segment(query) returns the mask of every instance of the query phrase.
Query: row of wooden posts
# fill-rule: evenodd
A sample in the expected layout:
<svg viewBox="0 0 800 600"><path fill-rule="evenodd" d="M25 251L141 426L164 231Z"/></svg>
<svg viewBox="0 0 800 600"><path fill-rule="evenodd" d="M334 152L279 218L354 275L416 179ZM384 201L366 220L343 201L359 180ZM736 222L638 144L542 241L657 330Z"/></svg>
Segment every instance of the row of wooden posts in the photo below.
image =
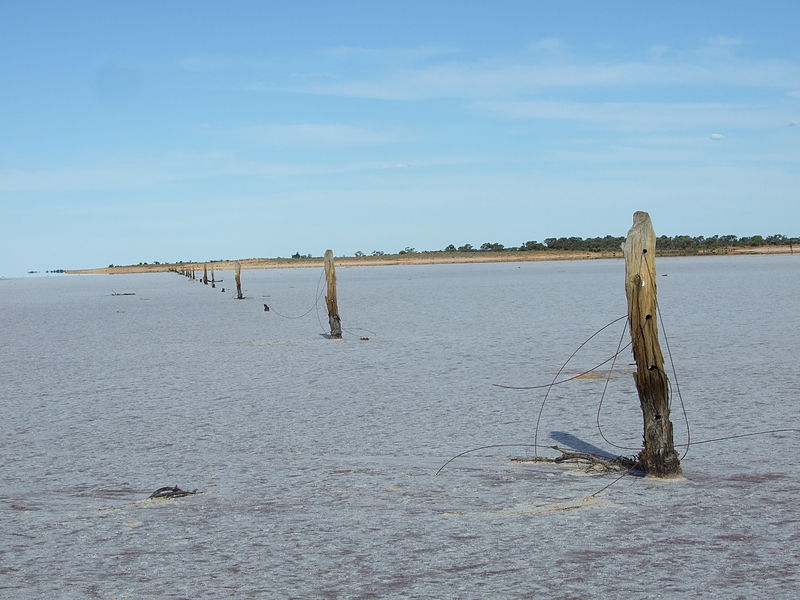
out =
<svg viewBox="0 0 800 600"><path fill-rule="evenodd" d="M324 271L327 283L325 301L328 313L331 339L342 339L342 333L341 320L339 314L336 290L336 279L333 250L327 249L324 255ZM237 299L244 299L241 288L241 261L236 261L234 265L234 274L237 292ZM180 270L176 269L170 269L195 281L197 277L195 263L183 266ZM203 263L203 272L202 281L205 285L209 284L208 272L209 268L208 263ZM216 286L214 269L212 264L211 269L211 281L212 288Z"/></svg>
<svg viewBox="0 0 800 600"><path fill-rule="evenodd" d="M622 247L625 261L625 286L628 308L628 320L636 369L634 377L643 416L643 448L638 456L639 465L647 474L658 477L671 478L681 476L681 466L673 441L673 427L670 417L668 378L664 369L664 361L658 338L658 309L655 264L655 233L648 213L637 211L633 217L633 224ZM325 299L332 339L339 339L342 335L336 292L336 279L333 252L329 248L324 254L324 268L327 284ZM242 299L240 272L241 264L237 261L234 265L238 299ZM195 280L194 264L179 273ZM203 282L208 285L208 265L203 264ZM212 267L212 285L214 287L214 272Z"/></svg>

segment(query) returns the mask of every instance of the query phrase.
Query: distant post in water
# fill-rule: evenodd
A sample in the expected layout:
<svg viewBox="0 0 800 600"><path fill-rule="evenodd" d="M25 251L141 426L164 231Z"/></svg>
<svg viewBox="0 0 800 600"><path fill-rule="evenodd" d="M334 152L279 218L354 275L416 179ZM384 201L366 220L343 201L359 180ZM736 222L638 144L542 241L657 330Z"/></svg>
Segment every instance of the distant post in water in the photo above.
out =
<svg viewBox="0 0 800 600"><path fill-rule="evenodd" d="M235 263L235 279L237 291L237 299L243 299L241 288L241 280L240 276L241 270L241 264L238 260Z"/></svg>
<svg viewBox="0 0 800 600"><path fill-rule="evenodd" d="M625 260L625 286L628 305L628 317L636 369L634 377L643 414L644 428L644 447L638 457L643 470L649 475L665 478L681 476L682 471L673 441L673 426L670 419L668 379L664 369L664 361L658 338L658 313L655 264L655 234L648 212L636 211L633 216L633 224L622 247Z"/></svg>
<svg viewBox="0 0 800 600"><path fill-rule="evenodd" d="M213 264L211 267L211 282L212 288L215 288L215 274Z"/></svg>
<svg viewBox="0 0 800 600"><path fill-rule="evenodd" d="M338 310L338 306L336 294L336 279L333 253L331 249L327 249L324 255L324 269L327 282L327 292L325 297L328 313L332 339L340 339L342 336L341 324Z"/></svg>
<svg viewBox="0 0 800 600"><path fill-rule="evenodd" d="M204 263L203 268L203 283L208 286L208 274L207 263Z"/></svg>

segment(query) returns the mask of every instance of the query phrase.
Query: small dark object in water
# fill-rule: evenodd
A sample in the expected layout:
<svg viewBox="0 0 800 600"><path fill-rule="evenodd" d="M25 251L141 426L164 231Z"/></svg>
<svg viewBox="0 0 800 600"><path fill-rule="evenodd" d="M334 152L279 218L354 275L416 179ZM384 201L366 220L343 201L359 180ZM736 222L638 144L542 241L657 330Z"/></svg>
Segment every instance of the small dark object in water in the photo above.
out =
<svg viewBox="0 0 800 600"><path fill-rule="evenodd" d="M163 487L158 489L149 496L150 499L155 498L166 498L168 499L182 497L197 494L197 489L190 491L181 490L177 485L173 487Z"/></svg>
<svg viewBox="0 0 800 600"><path fill-rule="evenodd" d="M225 288L223 287L221 290L222 294L223 293L225 292Z"/></svg>
<svg viewBox="0 0 800 600"><path fill-rule="evenodd" d="M267 312L270 310L270 309L266 303L264 303L264 311Z"/></svg>
<svg viewBox="0 0 800 600"><path fill-rule="evenodd" d="M369 339L369 337L360 337L359 339L362 341L368 341Z"/></svg>

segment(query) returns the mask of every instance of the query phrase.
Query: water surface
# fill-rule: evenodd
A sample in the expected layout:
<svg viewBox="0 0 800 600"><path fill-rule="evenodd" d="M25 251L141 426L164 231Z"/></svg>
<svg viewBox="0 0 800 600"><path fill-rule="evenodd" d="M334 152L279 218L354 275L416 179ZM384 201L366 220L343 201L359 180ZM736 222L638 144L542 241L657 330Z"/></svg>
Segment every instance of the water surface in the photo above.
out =
<svg viewBox="0 0 800 600"><path fill-rule="evenodd" d="M243 271L244 301L234 300L232 272L215 289L172 273L28 278L0 280L2 483L0 487L0 598L469 598L792 597L800 582L797 435L788 433L696 445L682 461L686 479L672 484L629 476L594 497L614 476L584 474L574 468L510 463L510 458L534 453L526 448L489 448L458 459L434 476L444 461L469 448L502 443L530 444L546 390L508 391L492 384L535 386L578 374L613 355L623 337L622 321L597 335L564 367L568 356L595 331L625 313L622 261L603 261L338 268L339 302L345 338L328 340L319 269ZM797 425L799 387L796 363L800 261L795 256L660 258L658 285L669 352L694 441ZM609 381L582 379L552 388L541 412L538 443L591 447L614 454L634 454L641 439L641 419L627 352L618 359ZM172 501L144 501L158 486L177 485L204 493ZM678 397L672 405L677 444L688 440Z"/></svg>

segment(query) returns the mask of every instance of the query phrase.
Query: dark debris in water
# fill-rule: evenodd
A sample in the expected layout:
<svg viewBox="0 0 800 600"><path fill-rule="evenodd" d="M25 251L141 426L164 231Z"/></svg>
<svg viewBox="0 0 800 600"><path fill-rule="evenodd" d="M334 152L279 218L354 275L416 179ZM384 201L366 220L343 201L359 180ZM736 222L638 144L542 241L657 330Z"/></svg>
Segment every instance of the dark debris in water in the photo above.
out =
<svg viewBox="0 0 800 600"><path fill-rule="evenodd" d="M173 487L162 487L158 489L149 496L149 499L170 499L188 496L197 494L199 490L188 491L180 489L177 485Z"/></svg>

